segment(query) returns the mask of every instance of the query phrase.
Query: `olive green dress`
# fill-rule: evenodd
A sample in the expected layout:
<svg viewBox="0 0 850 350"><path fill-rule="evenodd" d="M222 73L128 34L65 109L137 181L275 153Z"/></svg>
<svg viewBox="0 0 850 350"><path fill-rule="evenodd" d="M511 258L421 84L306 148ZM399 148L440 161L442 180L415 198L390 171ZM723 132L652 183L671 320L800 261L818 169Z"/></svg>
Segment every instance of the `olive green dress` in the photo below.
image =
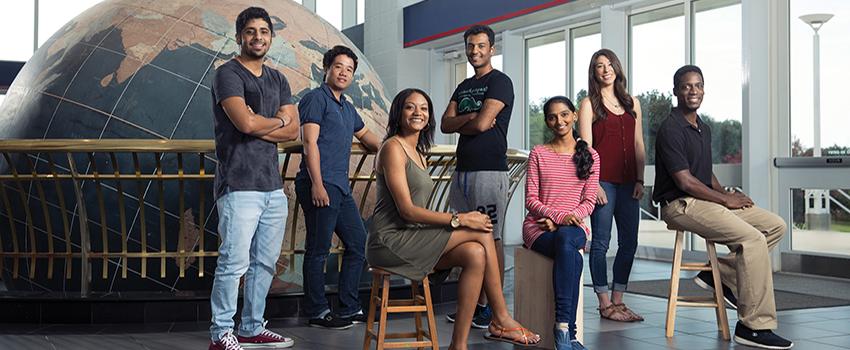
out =
<svg viewBox="0 0 850 350"><path fill-rule="evenodd" d="M433 271L451 235L449 227L433 226L405 222L400 216L383 174L377 174L377 203L369 228L366 255L369 264L413 280L420 280ZM426 207L433 185L429 172L420 168L408 157L405 166L408 186L413 203L420 207Z"/></svg>

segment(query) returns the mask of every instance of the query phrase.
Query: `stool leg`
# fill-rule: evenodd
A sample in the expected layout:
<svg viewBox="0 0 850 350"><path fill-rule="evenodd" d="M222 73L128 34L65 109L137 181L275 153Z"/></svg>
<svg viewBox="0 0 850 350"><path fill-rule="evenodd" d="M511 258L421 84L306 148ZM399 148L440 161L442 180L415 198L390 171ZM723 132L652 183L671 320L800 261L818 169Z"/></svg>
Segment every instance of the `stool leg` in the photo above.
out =
<svg viewBox="0 0 850 350"><path fill-rule="evenodd" d="M421 313L419 312L413 312L414 316L416 336L417 341L423 341L423 333ZM417 281L411 280L411 299L414 305L417 305L417 299L419 282ZM424 349L422 348L416 348L419 349Z"/></svg>
<svg viewBox="0 0 850 350"><path fill-rule="evenodd" d="M367 321L364 340L364 345L363 350L369 350L371 343L372 337L371 333L373 332L374 326L375 315L376 307L376 299L378 298L379 280L379 275L373 273L372 277L371 290L370 296L369 307L367 314Z"/></svg>
<svg viewBox="0 0 850 350"><path fill-rule="evenodd" d="M428 322L429 328L429 336L432 346L431 345L432 350L439 350L439 345L437 333L436 324L430 290L430 286L429 281L427 275L422 282L423 292L426 305Z"/></svg>
<svg viewBox="0 0 850 350"><path fill-rule="evenodd" d="M730 334L725 302L722 293L722 284L719 272L719 265L716 253L716 248L714 242L706 240L706 247L711 267L712 276L713 276L715 300L717 304L716 311L717 322L723 338L724 340L729 341L730 339Z"/></svg>
<svg viewBox="0 0 850 350"><path fill-rule="evenodd" d="M684 231L677 231L674 249L674 256L672 266L670 289L670 293L668 297L668 302L665 335L669 338L673 336L675 324L676 308L678 299L679 279L681 268L681 264L683 252L683 245Z"/></svg>
<svg viewBox="0 0 850 350"><path fill-rule="evenodd" d="M382 275L381 280L382 280L381 307L379 323L377 342L376 350L383 350L386 336L387 320L387 312L389 304L389 292L390 288L389 283L389 276Z"/></svg>

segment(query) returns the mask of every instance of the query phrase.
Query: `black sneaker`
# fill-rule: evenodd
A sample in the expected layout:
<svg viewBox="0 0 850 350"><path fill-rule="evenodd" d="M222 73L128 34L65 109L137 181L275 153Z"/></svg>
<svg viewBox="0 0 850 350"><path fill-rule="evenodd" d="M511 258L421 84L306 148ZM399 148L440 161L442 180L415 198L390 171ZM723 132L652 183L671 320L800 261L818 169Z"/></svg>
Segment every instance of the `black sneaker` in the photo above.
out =
<svg viewBox="0 0 850 350"><path fill-rule="evenodd" d="M702 271L694 278L694 282L699 286L704 289L714 292L714 282L712 274L710 271ZM724 284L722 284L722 290L724 299L727 305L733 309L737 309L737 299L730 288Z"/></svg>
<svg viewBox="0 0 850 350"><path fill-rule="evenodd" d="M327 313L324 317L320 318L313 318L308 321L309 326L314 327L324 328L328 329L341 330L347 329L353 327L353 323L349 320L343 319L337 316L332 313Z"/></svg>
<svg viewBox="0 0 850 350"><path fill-rule="evenodd" d="M487 329L492 321L492 311L489 305L484 307L476 306L476 313L473 318L472 327L480 329Z"/></svg>
<svg viewBox="0 0 850 350"><path fill-rule="evenodd" d="M472 327L483 329L487 329L492 318L492 313L489 306L483 306L477 305L473 317L473 322ZM456 312L445 315L448 322L453 323L455 322ZM485 312L487 313L486 317L481 317L480 315ZM486 322L485 326L480 326L481 322ZM476 324L476 320L480 321Z"/></svg>
<svg viewBox="0 0 850 350"><path fill-rule="evenodd" d="M361 311L360 310L356 313L349 316L339 316L340 319L348 321L354 324L362 323L366 323L367 321L367 315Z"/></svg>
<svg viewBox="0 0 850 350"><path fill-rule="evenodd" d="M736 323L734 341L739 344L754 347L769 349L788 349L792 348L794 343L777 335L771 330L753 330L745 326L740 321Z"/></svg>

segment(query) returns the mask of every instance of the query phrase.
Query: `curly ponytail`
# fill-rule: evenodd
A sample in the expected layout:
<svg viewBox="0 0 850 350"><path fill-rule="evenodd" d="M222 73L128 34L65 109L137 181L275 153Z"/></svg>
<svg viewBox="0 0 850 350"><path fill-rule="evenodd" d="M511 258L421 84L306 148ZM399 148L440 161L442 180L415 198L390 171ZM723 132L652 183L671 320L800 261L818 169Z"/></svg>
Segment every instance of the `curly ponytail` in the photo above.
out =
<svg viewBox="0 0 850 350"><path fill-rule="evenodd" d="M572 158L576 166L577 178L584 180L588 179L591 173L591 169L594 162L592 155L588 148L588 143L580 138L575 135L577 142L575 148L575 152Z"/></svg>

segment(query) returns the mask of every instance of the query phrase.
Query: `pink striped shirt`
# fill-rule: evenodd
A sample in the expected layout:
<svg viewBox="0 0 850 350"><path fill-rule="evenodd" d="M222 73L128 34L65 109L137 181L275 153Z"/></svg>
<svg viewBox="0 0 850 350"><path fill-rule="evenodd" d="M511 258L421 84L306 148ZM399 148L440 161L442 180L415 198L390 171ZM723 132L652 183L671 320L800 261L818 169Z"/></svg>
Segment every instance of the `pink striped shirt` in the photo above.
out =
<svg viewBox="0 0 850 350"><path fill-rule="evenodd" d="M568 215L573 215L579 218L583 219L590 215L594 209L597 195L600 167L600 158L595 150L589 148L594 162L591 168L591 173L588 179L582 180L577 177L575 164L572 159L573 154L565 154L557 153L542 144L533 148L529 156L526 180L526 198L525 205L528 213L523 223L523 238L525 246L530 248L534 242L543 232L537 225L536 220L545 217L549 218L556 222L561 222ZM590 238L590 229L585 224L580 225Z"/></svg>

